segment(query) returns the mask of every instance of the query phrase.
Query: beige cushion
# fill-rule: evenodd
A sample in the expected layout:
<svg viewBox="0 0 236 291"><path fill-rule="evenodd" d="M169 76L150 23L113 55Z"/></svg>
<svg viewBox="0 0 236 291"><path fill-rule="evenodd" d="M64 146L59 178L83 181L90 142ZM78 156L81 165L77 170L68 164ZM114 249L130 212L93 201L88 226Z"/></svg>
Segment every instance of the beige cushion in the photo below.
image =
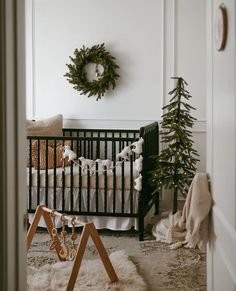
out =
<svg viewBox="0 0 236 291"><path fill-rule="evenodd" d="M30 136L62 136L63 132L62 130L63 126L63 116L60 114L50 118L34 121L27 120L27 135Z"/></svg>

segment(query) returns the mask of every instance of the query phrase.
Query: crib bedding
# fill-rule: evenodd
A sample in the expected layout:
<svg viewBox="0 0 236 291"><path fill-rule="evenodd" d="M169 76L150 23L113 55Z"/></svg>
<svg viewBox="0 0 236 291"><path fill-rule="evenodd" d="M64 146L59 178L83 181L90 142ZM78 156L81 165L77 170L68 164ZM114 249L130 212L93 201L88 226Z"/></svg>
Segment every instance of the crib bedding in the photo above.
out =
<svg viewBox="0 0 236 291"><path fill-rule="evenodd" d="M121 213L122 211L122 198L125 202L123 211L126 213L131 213L131 206L132 208L132 212L136 212L138 208L138 191L123 190L125 191L116 190L115 201L114 203L114 194L113 190L108 190L106 194L107 195L106 206L105 203L105 190L99 189L97 193L96 189L91 189L90 191L89 208L90 212L104 212L104 208L108 212L112 213L113 211ZM138 222L136 218L132 217L128 217L124 218L120 217L102 217L81 215L83 216L78 216L79 219L86 222L89 221L93 221L96 228L100 229L105 228L115 230L127 230L134 226L135 230L138 226ZM80 193L77 188L73 188L73 207L71 204L71 188L64 188L64 210L69 212L72 208L74 211L85 212L88 210L88 198L86 189L81 189ZM47 204L49 208L61 211L63 207L62 204L62 199L63 193L62 188L57 188L55 195L54 189L50 188L49 187L47 195L48 199ZM38 203L44 205L46 204L46 188L41 188L39 195L39 202L38 199L37 187L32 187L32 207L36 207ZM38 226L44 227L46 226L43 219ZM59 219L56 223L57 228L61 226L61 221ZM97 194L99 198L98 207L96 209L96 200ZM29 223L31 220L32 216L29 216ZM56 195L56 200L53 199Z"/></svg>
<svg viewBox="0 0 236 291"><path fill-rule="evenodd" d="M98 179L98 189L104 189L106 182L106 189L114 189L114 175L116 178L116 189L122 189L122 185L124 185L124 189L129 189L133 187L133 183L134 179L138 177L138 172L135 170L134 165L127 161L120 165L118 165L115 169L107 171L107 175L105 175L102 168L98 168L98 175L90 173L89 180L89 187L94 190ZM81 188L87 188L88 184L88 179L87 170L82 171L79 165L74 165L72 171L70 166L65 167L65 169L61 167L56 169L56 187L63 187L63 174L64 176L64 187L67 188L73 187L74 188L80 188L80 171L81 173ZM39 171L33 168L27 168L27 185L30 185L29 177L30 177L29 173L31 170L31 186L34 187L46 187L46 182L48 188L54 188L54 169L42 170ZM40 185L38 181L38 176L40 177ZM133 174L133 178L130 177L131 173ZM132 172L130 167L133 167ZM47 183L46 180L46 175L47 177ZM70 178L73 176L73 179Z"/></svg>

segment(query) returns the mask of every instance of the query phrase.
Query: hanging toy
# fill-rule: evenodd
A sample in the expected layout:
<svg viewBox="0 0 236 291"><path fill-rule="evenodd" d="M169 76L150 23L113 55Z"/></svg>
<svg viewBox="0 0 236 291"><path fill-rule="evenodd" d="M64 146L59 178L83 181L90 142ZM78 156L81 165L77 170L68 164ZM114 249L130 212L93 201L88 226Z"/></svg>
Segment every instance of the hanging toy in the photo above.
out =
<svg viewBox="0 0 236 291"><path fill-rule="evenodd" d="M142 152L142 146L144 142L144 139L141 137L138 141L131 144L132 151L138 154L141 154Z"/></svg>
<svg viewBox="0 0 236 291"><path fill-rule="evenodd" d="M129 161L129 157L132 153L130 146L126 146L121 152L116 155L117 160L118 159L121 158L125 160L126 160L128 159Z"/></svg>
<svg viewBox="0 0 236 291"><path fill-rule="evenodd" d="M102 166L103 172L104 174L104 172L110 170L108 169L112 169L112 161L108 159L105 160L97 159L94 161L96 162Z"/></svg>
<svg viewBox="0 0 236 291"><path fill-rule="evenodd" d="M69 145L65 145L63 148L63 158L64 160L67 156L68 157L68 161L72 161L76 159L77 157L76 153L73 151L71 149Z"/></svg>
<svg viewBox="0 0 236 291"><path fill-rule="evenodd" d="M68 254L69 253L68 248L66 244L66 239L67 231L65 229L65 214L62 214L61 219L62 227L61 236L62 242L60 248L61 248L59 254L60 258L63 260L65 260L67 258Z"/></svg>
<svg viewBox="0 0 236 291"><path fill-rule="evenodd" d="M140 173L139 177L134 180L135 182L135 186L134 187L137 191L141 191L142 189L142 176Z"/></svg>
<svg viewBox="0 0 236 291"><path fill-rule="evenodd" d="M77 238L77 234L75 232L75 219L77 218L73 217L71 221L72 227L72 231L71 236L72 244L71 251L69 256L70 260L74 260L74 259L76 255L76 250L77 252L75 241Z"/></svg>
<svg viewBox="0 0 236 291"><path fill-rule="evenodd" d="M134 161L135 168L138 173L140 173L142 171L143 165L143 158L141 154L140 157Z"/></svg>
<svg viewBox="0 0 236 291"><path fill-rule="evenodd" d="M50 250L52 250L56 248L56 244L57 244L56 240L57 234L57 230L55 226L55 210L52 210L50 214L51 219L52 217L53 227L51 231L52 242L50 246Z"/></svg>
<svg viewBox="0 0 236 291"><path fill-rule="evenodd" d="M82 165L82 171L84 172L85 169L90 170L92 174L93 175L95 171L94 168L96 164L96 162L90 159L87 159L83 157L80 157L79 160L81 161Z"/></svg>

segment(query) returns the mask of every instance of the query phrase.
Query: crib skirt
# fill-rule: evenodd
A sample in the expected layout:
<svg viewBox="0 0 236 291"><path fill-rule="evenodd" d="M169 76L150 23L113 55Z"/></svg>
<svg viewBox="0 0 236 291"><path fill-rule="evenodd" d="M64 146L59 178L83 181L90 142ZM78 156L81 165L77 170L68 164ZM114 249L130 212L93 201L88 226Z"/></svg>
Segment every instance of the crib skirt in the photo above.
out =
<svg viewBox="0 0 236 291"><path fill-rule="evenodd" d="M68 210L72 209L75 211L86 211L88 206L87 195L87 189L81 189L81 194L79 194L78 188L73 188L73 200L71 197L71 188L66 188L64 189L60 187L56 189L56 194L53 188L48 188L47 193L48 207L52 209L57 209L58 211L62 211L62 205L63 189L64 193L64 210ZM138 230L138 219L135 217L123 217L101 216L84 216L75 216L80 220L86 222L92 221L97 229L124 230L130 230L133 226L135 230ZM117 213L122 211L122 190L116 190L115 201L114 200L113 190L107 190L107 199L105 200L104 189L98 189L98 195L96 189L90 189L89 208L91 212L96 212L96 196L99 195L99 201L97 211L99 212L103 212L106 206L107 212L113 213L114 206ZM124 190L123 196L125 201L124 206L124 213L130 213L130 190ZM38 192L37 187L31 187L32 198L31 202L32 204L32 208L36 208L38 204ZM138 192L133 190L132 196L133 204L132 208L134 213L137 213L138 209ZM44 205L46 196L46 188L40 188L39 199L39 204ZM154 206L145 217L145 224L148 224L155 213ZM56 227L61 227L61 220L57 217L55 221ZM39 224L40 227L46 227L43 217L41 218ZM33 214L29 214L29 223L31 223L33 218ZM71 200L73 201L73 207L71 207ZM56 195L56 201L53 199Z"/></svg>

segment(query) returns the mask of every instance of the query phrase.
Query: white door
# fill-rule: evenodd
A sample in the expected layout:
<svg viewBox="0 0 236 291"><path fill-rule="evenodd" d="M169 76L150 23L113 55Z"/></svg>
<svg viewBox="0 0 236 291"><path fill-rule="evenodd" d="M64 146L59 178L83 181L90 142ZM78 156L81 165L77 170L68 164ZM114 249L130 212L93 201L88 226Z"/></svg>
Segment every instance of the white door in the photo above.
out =
<svg viewBox="0 0 236 291"><path fill-rule="evenodd" d="M208 0L207 22L208 24L207 36L208 46L207 82L208 90L207 94L208 130L207 154L208 158L207 168L211 178L214 203L212 214L212 238L208 254L208 291L236 291L236 57L236 27L235 23L236 19L235 14L236 4L235 0ZM222 2L224 2L228 18L228 34L225 49L221 51L217 50L217 43L216 38L220 40L222 27L218 13L220 14L219 7Z"/></svg>

